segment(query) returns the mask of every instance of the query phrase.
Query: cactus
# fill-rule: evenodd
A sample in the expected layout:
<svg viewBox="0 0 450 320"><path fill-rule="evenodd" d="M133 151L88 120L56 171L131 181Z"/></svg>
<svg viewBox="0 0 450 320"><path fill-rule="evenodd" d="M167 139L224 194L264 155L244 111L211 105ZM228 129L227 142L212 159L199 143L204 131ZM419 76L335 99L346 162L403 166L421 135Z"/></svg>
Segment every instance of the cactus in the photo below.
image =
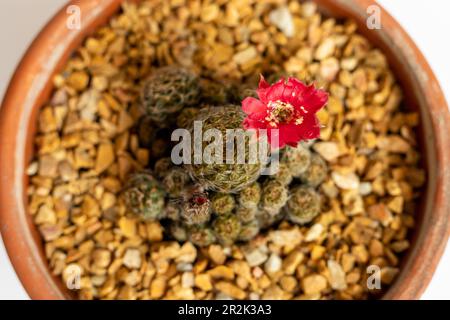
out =
<svg viewBox="0 0 450 320"><path fill-rule="evenodd" d="M157 160L154 165L154 171L157 177L161 179L162 178L164 178L173 166L173 165L172 161L170 157L164 157Z"/></svg>
<svg viewBox="0 0 450 320"><path fill-rule="evenodd" d="M179 204L172 200L173 201L168 201L164 209L164 212L163 217L169 219L173 221L179 221L180 219L180 217L181 209Z"/></svg>
<svg viewBox="0 0 450 320"><path fill-rule="evenodd" d="M162 183L166 192L167 192L169 196L175 198L180 197L190 179L189 175L183 168L179 167L175 167L170 169L164 177Z"/></svg>
<svg viewBox="0 0 450 320"><path fill-rule="evenodd" d="M288 185L292 182L293 178L292 174L289 167L288 166L285 162L280 162L279 165L278 172L274 175L271 178L278 181L282 184L284 185Z"/></svg>
<svg viewBox="0 0 450 320"><path fill-rule="evenodd" d="M256 217L258 222L261 229L265 229L270 227L282 220L284 217L284 213L282 209L281 211L275 214L276 215L266 212L268 211L258 211Z"/></svg>
<svg viewBox="0 0 450 320"><path fill-rule="evenodd" d="M177 127L182 128L190 128L194 119L195 119L201 109L196 107L186 107L188 108L183 108L177 117L176 122Z"/></svg>
<svg viewBox="0 0 450 320"><path fill-rule="evenodd" d="M307 170L310 164L311 160L311 152L301 144L296 147L286 147L283 154L281 158L281 162L285 163L289 169L293 177L298 177Z"/></svg>
<svg viewBox="0 0 450 320"><path fill-rule="evenodd" d="M211 216L211 203L209 199L207 194L202 192L196 192L187 199L183 200L181 207L181 216L186 225L197 225L202 224L208 222Z"/></svg>
<svg viewBox="0 0 450 320"><path fill-rule="evenodd" d="M149 116L154 122L160 125L165 125L172 120L172 116L179 112L182 108L196 104L199 98L200 92L199 80L197 76L191 72L181 67L175 66L167 66L154 70L151 74L145 81L142 87L141 98L141 106L145 114Z"/></svg>
<svg viewBox="0 0 450 320"><path fill-rule="evenodd" d="M321 203L320 195L316 192L313 188L305 186L299 186L294 188L291 192L291 196L286 205L285 210L287 214L287 218L291 221L298 224L305 224L311 221L320 213Z"/></svg>
<svg viewBox="0 0 450 320"><path fill-rule="evenodd" d="M248 97L258 98L258 96L254 84L257 83L257 80L253 81L246 82L238 85L233 85L230 89L230 100L232 103L239 104L243 101L242 100Z"/></svg>
<svg viewBox="0 0 450 320"><path fill-rule="evenodd" d="M255 208L249 208L241 206L239 206L236 210L236 215L241 222L244 223L248 223L254 220L255 220L257 209Z"/></svg>
<svg viewBox="0 0 450 320"><path fill-rule="evenodd" d="M260 229L259 222L256 220L250 222L243 224L242 223L240 234L239 232L238 240L241 241L248 241L254 238L259 233Z"/></svg>
<svg viewBox="0 0 450 320"><path fill-rule="evenodd" d="M312 187L316 187L324 181L327 175L328 168L324 160L317 154L313 153L311 157L311 161L309 166L307 170L300 175L300 180L304 183Z"/></svg>
<svg viewBox="0 0 450 320"><path fill-rule="evenodd" d="M184 241L188 240L188 231L186 227L182 224L178 222L173 222L175 223L170 224L169 231L171 236L176 240L180 242L184 242Z"/></svg>
<svg viewBox="0 0 450 320"><path fill-rule="evenodd" d="M230 245L234 243L237 239L240 233L241 229L241 223L237 217L232 214L227 215L223 215L219 216L214 220L213 225L213 229L216 236L220 243L224 245Z"/></svg>
<svg viewBox="0 0 450 320"><path fill-rule="evenodd" d="M249 154L250 146L248 145L250 140L248 135L244 135L246 144L245 147L245 163L237 163L237 143L234 143L234 159L233 163L226 163L225 158L222 163L208 163L205 161L199 164L194 163L187 166L192 178L206 188L216 191L227 193L232 193L240 190L257 180L265 164L257 159L256 163L249 163L250 156ZM227 129L242 129L242 124L244 117L243 113L238 106L228 106L224 107L209 108L209 112L201 112L196 120L201 120L203 124L203 133L209 129L217 129L222 133L223 141L223 155L226 156L227 136ZM207 144L204 142L204 148Z"/></svg>
<svg viewBox="0 0 450 320"><path fill-rule="evenodd" d="M255 208L257 207L259 202L260 202L262 192L261 189L260 185L258 182L254 182L240 191L238 195L238 200L240 205L246 208Z"/></svg>
<svg viewBox="0 0 450 320"><path fill-rule="evenodd" d="M270 214L275 215L279 213L281 209L286 203L288 199L288 190L286 186L276 180L269 180L264 184L262 192L262 209Z"/></svg>
<svg viewBox="0 0 450 320"><path fill-rule="evenodd" d="M165 193L158 182L149 171L141 171L131 175L124 189L123 194L127 208L129 210L143 219L150 220L160 219L162 217L165 203Z"/></svg>
<svg viewBox="0 0 450 320"><path fill-rule="evenodd" d="M212 229L206 226L195 226L189 229L189 239L193 244L198 246L200 247L204 247L214 243L217 241L216 237Z"/></svg>
<svg viewBox="0 0 450 320"><path fill-rule="evenodd" d="M210 105L222 105L234 102L234 99L236 87L232 84L206 79L201 79L200 83L201 91L201 102ZM240 101L236 101L236 103L240 103Z"/></svg>
<svg viewBox="0 0 450 320"><path fill-rule="evenodd" d="M232 194L218 193L213 196L211 201L212 203L212 207L214 212L219 215L231 213L234 210L235 206L235 200Z"/></svg>

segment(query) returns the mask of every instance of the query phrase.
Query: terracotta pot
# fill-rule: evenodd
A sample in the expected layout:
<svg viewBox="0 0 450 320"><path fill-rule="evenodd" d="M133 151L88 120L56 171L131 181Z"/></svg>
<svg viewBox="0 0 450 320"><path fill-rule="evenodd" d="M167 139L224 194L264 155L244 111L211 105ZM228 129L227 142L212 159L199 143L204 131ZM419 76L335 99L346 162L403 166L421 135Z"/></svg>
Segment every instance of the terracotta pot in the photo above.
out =
<svg viewBox="0 0 450 320"><path fill-rule="evenodd" d="M28 294L34 299L59 299L72 298L72 294L65 288L60 280L52 276L46 262L40 237L27 212L27 177L24 171L32 158L33 142L39 109L49 97L52 89L52 76L60 70L74 50L88 34L104 23L118 10L121 0L80 0L70 2L81 7L81 30L69 30L66 26L67 15L65 7L51 20L31 45L16 71L5 96L0 112L0 226L4 242L13 265ZM407 105L419 111L421 116L420 139L422 153L428 176L428 180L418 215L418 222L412 240L412 246L407 256L403 259L401 273L385 295L385 299L418 299L429 282L446 245L448 238L449 226L450 170L448 166L450 162L449 128L450 116L443 94L435 77L423 56L399 24L383 10L381 10L382 29L370 30L366 28L366 8L376 2L371 0L318 0L321 10L333 16L352 17L360 26L360 31L385 52L406 94Z"/></svg>

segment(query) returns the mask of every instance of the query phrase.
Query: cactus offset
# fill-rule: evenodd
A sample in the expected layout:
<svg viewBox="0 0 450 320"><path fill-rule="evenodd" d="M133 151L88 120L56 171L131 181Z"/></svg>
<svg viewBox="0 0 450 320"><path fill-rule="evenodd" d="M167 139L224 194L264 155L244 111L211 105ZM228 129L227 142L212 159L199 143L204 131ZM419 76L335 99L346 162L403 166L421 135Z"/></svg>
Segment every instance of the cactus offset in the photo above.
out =
<svg viewBox="0 0 450 320"><path fill-rule="evenodd" d="M298 177L307 170L310 164L311 160L311 153L309 149L305 148L301 143L296 147L286 147L281 158L281 161L286 164L290 171L293 177Z"/></svg>
<svg viewBox="0 0 450 320"><path fill-rule="evenodd" d="M200 109L196 107L186 107L181 110L177 117L176 122L177 127L182 128L190 128L194 119L196 118L201 109Z"/></svg>
<svg viewBox="0 0 450 320"><path fill-rule="evenodd" d="M175 66L167 66L154 70L151 74L145 81L142 88L141 97L141 106L143 110L153 121L159 125L165 125L170 121L174 120L172 116L178 113L182 108L196 104L199 98L200 92L199 80L197 76L191 72L181 67Z"/></svg>
<svg viewBox="0 0 450 320"><path fill-rule="evenodd" d="M176 240L180 242L184 242L184 241L188 240L188 236L189 236L187 228L182 224L178 222L175 222L170 225L169 230L170 235Z"/></svg>
<svg viewBox="0 0 450 320"><path fill-rule="evenodd" d="M236 87L230 83L225 83L217 81L206 79L201 79L200 83L201 89L201 99L202 103L210 105L223 105L234 101ZM240 101L236 101L236 103L240 103Z"/></svg>
<svg viewBox="0 0 450 320"><path fill-rule="evenodd" d="M316 192L313 188L305 186L299 186L291 190L291 196L286 205L285 210L287 214L287 218L291 221L298 224L303 224L307 223L311 221L320 213L321 203L320 195Z"/></svg>
<svg viewBox="0 0 450 320"><path fill-rule="evenodd" d="M304 183L312 187L316 187L324 181L328 173L328 169L327 165L323 159L317 153L313 153L311 157L311 161L309 166L306 171L303 172L300 176L300 180Z"/></svg>
<svg viewBox="0 0 450 320"><path fill-rule="evenodd" d="M259 202L260 202L262 192L260 184L257 182L255 182L241 190L238 195L239 204L244 207L249 208L255 208L257 207Z"/></svg>
<svg viewBox="0 0 450 320"><path fill-rule="evenodd" d="M194 244L200 247L204 247L214 243L217 241L216 237L212 229L206 226L194 226L189 229L189 240Z"/></svg>
<svg viewBox="0 0 450 320"><path fill-rule="evenodd" d="M170 157L164 157L157 160L154 165L154 170L153 170L156 176L161 179L165 177L169 171L173 166L173 165L172 161Z"/></svg>
<svg viewBox="0 0 450 320"><path fill-rule="evenodd" d="M270 214L275 215L279 213L281 209L286 203L288 199L288 190L286 186L276 180L269 180L264 184L262 192L262 209Z"/></svg>
<svg viewBox="0 0 450 320"><path fill-rule="evenodd" d="M167 192L169 196L175 198L180 197L190 179L189 175L183 168L179 167L174 167L167 172L164 177L162 183L166 192Z"/></svg>
<svg viewBox="0 0 450 320"><path fill-rule="evenodd" d="M237 217L232 214L227 215L223 215L219 216L214 220L213 224L213 228L214 232L220 243L224 245L230 245L234 243L237 239L241 231L241 223Z"/></svg>
<svg viewBox="0 0 450 320"><path fill-rule="evenodd" d="M235 213L239 220L243 223L248 223L254 220L255 220L256 216L257 210L256 208L249 208L241 206L240 206L236 209L236 213Z"/></svg>
<svg viewBox="0 0 450 320"><path fill-rule="evenodd" d="M165 192L157 181L149 171L141 171L131 175L124 189L123 194L127 208L129 210L143 219L150 220L160 219L162 217L165 203Z"/></svg>
<svg viewBox="0 0 450 320"><path fill-rule="evenodd" d="M232 194L218 193L213 196L211 201L212 203L212 207L214 212L219 215L231 213L234 210L235 206L235 200Z"/></svg>
<svg viewBox="0 0 450 320"><path fill-rule="evenodd" d="M257 236L260 230L259 222L257 220L253 220L253 221L243 224L242 223L240 234L239 232L238 240L241 241L248 241L252 239Z"/></svg>
<svg viewBox="0 0 450 320"><path fill-rule="evenodd" d="M197 225L202 224L208 222L211 216L211 203L206 193L196 192L191 196L187 199L184 200L181 206L182 209L180 214L184 222L188 225Z"/></svg>
<svg viewBox="0 0 450 320"><path fill-rule="evenodd" d="M273 179L278 181L282 184L284 185L288 185L292 182L293 178L291 171L288 165L284 162L280 162L279 165L278 172L272 176L270 177Z"/></svg>

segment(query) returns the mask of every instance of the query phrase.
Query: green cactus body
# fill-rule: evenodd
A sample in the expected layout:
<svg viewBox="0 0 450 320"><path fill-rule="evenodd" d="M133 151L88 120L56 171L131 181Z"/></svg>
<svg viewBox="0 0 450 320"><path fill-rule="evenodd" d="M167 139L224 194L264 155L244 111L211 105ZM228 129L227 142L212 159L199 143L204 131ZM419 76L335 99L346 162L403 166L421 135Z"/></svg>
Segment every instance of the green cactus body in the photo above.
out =
<svg viewBox="0 0 450 320"><path fill-rule="evenodd" d="M244 224L242 224L240 234L239 232L238 240L241 241L248 241L252 239L257 236L260 230L259 221L255 220Z"/></svg>
<svg viewBox="0 0 450 320"><path fill-rule="evenodd" d="M235 200L233 194L218 193L213 196L213 197L211 201L212 203L212 207L214 212L219 215L231 213L234 210L235 206Z"/></svg>
<svg viewBox="0 0 450 320"><path fill-rule="evenodd" d="M254 220L255 220L256 216L257 209L255 208L249 208L241 206L239 206L236 210L236 215L241 222L244 223L248 223Z"/></svg>
<svg viewBox="0 0 450 320"><path fill-rule="evenodd" d="M184 190L187 184L190 180L189 174L181 167L175 167L170 169L163 179L162 183L166 192L168 193L170 197L177 198L175 197L180 197Z"/></svg>
<svg viewBox="0 0 450 320"><path fill-rule="evenodd" d="M290 171L293 177L298 177L307 170L310 164L311 160L311 152L301 144L296 147L286 147L282 156L281 161L286 164Z"/></svg>
<svg viewBox="0 0 450 320"><path fill-rule="evenodd" d="M163 217L169 219L173 221L179 221L181 216L181 209L179 203L175 202L177 201L169 200L171 201L168 201L164 209L164 212Z"/></svg>
<svg viewBox="0 0 450 320"><path fill-rule="evenodd" d="M241 104L242 100L248 97L258 98L257 92L256 91L255 84L259 80L255 79L251 81L239 84L235 84L231 86L229 91L230 93L230 101L233 103L237 104Z"/></svg>
<svg viewBox="0 0 450 320"><path fill-rule="evenodd" d="M181 216L184 222L188 225L199 225L208 222L211 216L211 203L206 193L197 192L193 194L188 200L183 201L182 205Z"/></svg>
<svg viewBox="0 0 450 320"><path fill-rule="evenodd" d="M174 166L170 157L164 157L157 160L154 165L154 171L157 177L160 178L160 179L165 177L170 171L170 169Z"/></svg>
<svg viewBox="0 0 450 320"><path fill-rule="evenodd" d="M189 236L187 228L182 224L178 222L173 222L175 223L170 224L169 231L171 236L176 240L180 242L184 242L184 241L188 240L188 236Z"/></svg>
<svg viewBox="0 0 450 320"><path fill-rule="evenodd" d="M284 185L288 185L292 182L293 178L291 171L287 164L283 162L280 162L279 165L278 172L270 178L277 180Z"/></svg>
<svg viewBox="0 0 450 320"><path fill-rule="evenodd" d="M163 213L165 202L165 193L156 179L147 171L141 171L131 175L125 187L123 194L127 208L129 210L143 219L150 220L160 219Z"/></svg>
<svg viewBox="0 0 450 320"><path fill-rule="evenodd" d="M206 104L211 105L222 105L227 104L233 102L234 94L234 88L235 88L232 84L215 81L207 79L201 79L200 83L201 89L201 101Z"/></svg>
<svg viewBox="0 0 450 320"><path fill-rule="evenodd" d="M189 229L189 239L193 244L198 246L200 247L204 247L214 243L217 241L216 237L212 229L206 226L194 226Z"/></svg>
<svg viewBox="0 0 450 320"><path fill-rule="evenodd" d="M311 157L311 161L310 165L307 170L300 175L300 180L304 183L310 186L315 187L319 185L325 180L327 176L328 168L324 160L317 154L313 153Z"/></svg>
<svg viewBox="0 0 450 320"><path fill-rule="evenodd" d="M275 215L279 213L281 209L286 203L288 199L288 190L286 186L276 180L269 180L264 184L262 192L262 209L270 214Z"/></svg>
<svg viewBox="0 0 450 320"><path fill-rule="evenodd" d="M241 229L241 223L237 217L232 214L227 215L223 215L219 216L214 220L213 224L213 228L214 232L220 243L226 245L230 245L234 243L237 239L240 233Z"/></svg>
<svg viewBox="0 0 450 320"><path fill-rule="evenodd" d="M202 121L203 133L210 129L215 129L221 132L223 140L223 154L222 163L213 162L209 163L203 160L200 164L191 164L187 166L192 178L204 187L215 191L227 193L233 193L238 191L255 181L259 176L265 164L259 161L259 157L255 156L256 163L249 163L250 157L249 152L250 148L249 143L258 143L250 141L249 135L244 135L245 145L244 163L238 163L237 157L238 153L236 140L234 144L234 156L233 163L226 163L227 129L241 129L243 133L242 126L244 115L238 106L227 106L223 107L217 107L209 109L209 112L202 112L196 120ZM208 146L208 142L201 142L203 145L203 150Z"/></svg>
<svg viewBox="0 0 450 320"><path fill-rule="evenodd" d="M240 191L238 195L238 200L240 205L246 208L255 208L257 207L259 202L260 202L262 192L260 184L258 182L254 182Z"/></svg>
<svg viewBox="0 0 450 320"><path fill-rule="evenodd" d="M151 74L145 81L142 88L141 97L141 105L144 112L156 123L160 125L164 125L168 122L175 120L172 116L180 111L184 107L193 105L197 103L200 95L199 79L196 75L184 68L176 66L167 66L154 70Z"/></svg>
<svg viewBox="0 0 450 320"><path fill-rule="evenodd" d="M287 218L291 221L298 224L304 224L308 223L314 219L320 212L321 205L321 201L320 196L313 188L305 186L297 186L291 191L291 195L289 199L285 208L287 214Z"/></svg>
<svg viewBox="0 0 450 320"><path fill-rule="evenodd" d="M194 119L195 119L201 109L196 107L185 107L187 108L183 108L177 117L176 122L177 127L182 128L190 128Z"/></svg>
<svg viewBox="0 0 450 320"><path fill-rule="evenodd" d="M280 221L284 218L284 214L282 209L281 211L276 214L272 214L266 211L258 211L256 217L258 222L261 229L266 229L274 225Z"/></svg>

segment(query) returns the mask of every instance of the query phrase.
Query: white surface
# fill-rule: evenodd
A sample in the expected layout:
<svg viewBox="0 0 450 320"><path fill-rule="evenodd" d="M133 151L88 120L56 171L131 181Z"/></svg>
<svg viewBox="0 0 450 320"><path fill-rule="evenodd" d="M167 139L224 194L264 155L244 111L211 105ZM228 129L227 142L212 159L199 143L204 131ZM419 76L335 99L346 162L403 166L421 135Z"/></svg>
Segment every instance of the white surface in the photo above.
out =
<svg viewBox="0 0 450 320"><path fill-rule="evenodd" d="M448 33L450 29L450 20L447 15L450 10L450 1L434 0L378 0L382 5L395 17L411 36L422 51L436 74L446 95L448 101L450 101L450 46L448 40ZM0 54L0 97L2 97L14 69L30 42L45 23L67 0L1 0L0 5L0 42L2 46ZM17 277L10 263L2 243L0 239L0 299L29 299ZM441 299L450 300L450 292L447 288L450 284L450 249L448 245L446 251L430 284L422 298L427 299Z"/></svg>

